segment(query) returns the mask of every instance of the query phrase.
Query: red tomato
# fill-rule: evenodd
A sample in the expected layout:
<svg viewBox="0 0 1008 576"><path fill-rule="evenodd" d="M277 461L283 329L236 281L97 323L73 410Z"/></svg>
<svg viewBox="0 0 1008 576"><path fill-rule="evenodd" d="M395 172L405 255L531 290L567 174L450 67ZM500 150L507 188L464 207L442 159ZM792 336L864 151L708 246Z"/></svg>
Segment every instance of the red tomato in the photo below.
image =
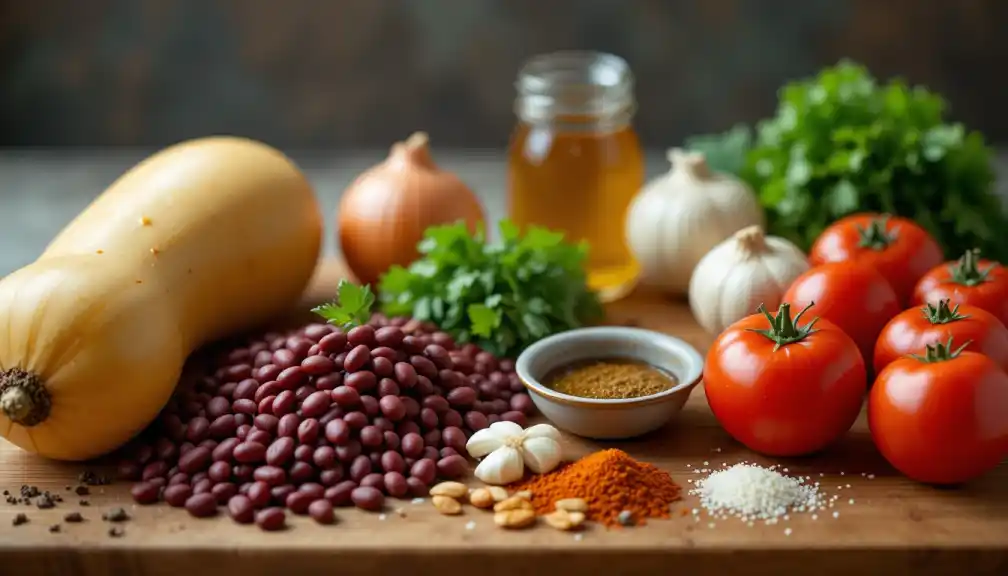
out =
<svg viewBox="0 0 1008 576"><path fill-rule="evenodd" d="M813 453L831 444L849 430L859 414L867 384L865 364L852 339L828 320L800 322L801 312L792 319L790 305L781 304L776 317L761 308L761 313L749 316L728 327L715 341L707 355L704 370L704 388L710 408L724 429L733 437L751 450L773 456L795 456Z"/></svg>
<svg viewBox="0 0 1008 576"><path fill-rule="evenodd" d="M878 376L869 396L868 417L873 440L881 453L897 470L917 481L934 484L957 484L971 480L994 468L1008 456L1008 375L991 359L979 353L950 351L951 340L948 345L940 344L929 346L924 358L904 357L889 364Z"/></svg>
<svg viewBox="0 0 1008 576"><path fill-rule="evenodd" d="M895 360L911 354L923 354L927 345L946 342L951 336L956 342L967 344L965 349L986 355L1004 370L1008 371L1008 327L990 313L978 307L967 305L949 306L948 300L942 300L936 305L928 304L921 308L912 308L900 313L884 327L876 343L874 351L874 366L876 373Z"/></svg>
<svg viewBox="0 0 1008 576"><path fill-rule="evenodd" d="M875 343L882 329L888 321L901 311L897 296L885 278L872 267L852 261L821 264L810 269L794 280L782 299L800 310L815 302L810 314L829 320L846 332L856 343L867 365L871 367Z"/></svg>
<svg viewBox="0 0 1008 576"><path fill-rule="evenodd" d="M912 304L921 304L948 298L952 305L961 304L969 304L987 310L1008 326L1008 271L999 263L987 260L980 259L978 250L971 250L955 262L948 262L934 268L922 277L914 289Z"/></svg>
<svg viewBox="0 0 1008 576"><path fill-rule="evenodd" d="M833 223L814 242L809 255L810 263L814 266L824 263L857 260L874 266L892 285L902 306L909 301L915 285L924 274L942 262L944 258L940 246L926 230L911 220L905 218L871 213L862 213L845 217Z"/></svg>

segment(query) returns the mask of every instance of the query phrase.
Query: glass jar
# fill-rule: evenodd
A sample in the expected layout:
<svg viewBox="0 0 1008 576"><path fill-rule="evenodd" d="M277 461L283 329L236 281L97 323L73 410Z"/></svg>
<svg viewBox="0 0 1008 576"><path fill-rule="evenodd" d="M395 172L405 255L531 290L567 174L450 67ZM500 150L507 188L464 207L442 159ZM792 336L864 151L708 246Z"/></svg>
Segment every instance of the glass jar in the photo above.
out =
<svg viewBox="0 0 1008 576"><path fill-rule="evenodd" d="M516 84L518 93L515 108L518 121L509 149L509 215L517 226L538 225L565 232L568 241L586 240L590 247L587 269L588 281L604 301L614 300L632 290L641 272L625 240L625 216L631 201L645 181L644 157L631 121L635 111L634 80L628 65L623 59L612 55L592 52L560 52L533 57L520 70Z"/></svg>

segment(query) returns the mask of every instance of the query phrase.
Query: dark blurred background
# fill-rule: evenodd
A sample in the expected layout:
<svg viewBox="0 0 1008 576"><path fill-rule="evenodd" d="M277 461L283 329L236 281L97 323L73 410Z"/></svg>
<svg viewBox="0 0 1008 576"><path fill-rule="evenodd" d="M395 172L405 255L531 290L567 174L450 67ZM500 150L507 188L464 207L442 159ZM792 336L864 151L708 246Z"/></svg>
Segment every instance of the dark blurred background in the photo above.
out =
<svg viewBox="0 0 1008 576"><path fill-rule="evenodd" d="M940 91L949 100L953 117L983 131L995 143L1008 144L1008 114L1003 104L1008 88L1008 0L154 0L3 0L0 4L0 146L157 146L212 133L243 134L286 148L382 148L418 129L428 130L439 147L503 147L512 127L513 80L521 62L535 53L586 47L625 56L638 76L639 131L648 147L665 147L695 133L722 129L771 114L778 86L847 56L863 62L879 77L898 75Z"/></svg>

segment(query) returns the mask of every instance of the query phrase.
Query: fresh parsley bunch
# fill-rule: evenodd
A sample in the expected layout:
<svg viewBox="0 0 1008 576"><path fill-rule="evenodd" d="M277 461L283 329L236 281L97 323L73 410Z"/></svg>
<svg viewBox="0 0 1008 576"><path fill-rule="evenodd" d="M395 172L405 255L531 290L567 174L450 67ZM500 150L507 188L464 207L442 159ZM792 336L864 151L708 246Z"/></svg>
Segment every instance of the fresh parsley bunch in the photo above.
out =
<svg viewBox="0 0 1008 576"><path fill-rule="evenodd" d="M565 242L563 234L538 227L529 227L523 236L512 222L505 220L499 223L500 243L488 243L482 229L472 236L464 223L430 227L418 247L422 257L407 268L397 266L390 269L380 280L379 297L384 312L389 315L409 315L417 319L431 321L463 343L472 342L498 356L513 357L536 340L563 330L579 327L601 316L601 307L594 293L587 288L584 268L588 248L586 243L575 245Z"/></svg>
<svg viewBox="0 0 1008 576"><path fill-rule="evenodd" d="M734 172L753 186L767 212L769 232L790 239L806 250L829 224L841 217L859 211L884 212L909 217L930 231L951 259L977 246L987 258L1008 262L1008 216L993 191L994 177L989 153L980 134L944 121L945 104L940 96L920 87L911 88L898 80L880 85L864 67L846 61L820 72L816 77L786 85L781 91L776 116L759 123L751 147L744 129L736 128L721 137L698 137L687 145L706 154L715 168Z"/></svg>

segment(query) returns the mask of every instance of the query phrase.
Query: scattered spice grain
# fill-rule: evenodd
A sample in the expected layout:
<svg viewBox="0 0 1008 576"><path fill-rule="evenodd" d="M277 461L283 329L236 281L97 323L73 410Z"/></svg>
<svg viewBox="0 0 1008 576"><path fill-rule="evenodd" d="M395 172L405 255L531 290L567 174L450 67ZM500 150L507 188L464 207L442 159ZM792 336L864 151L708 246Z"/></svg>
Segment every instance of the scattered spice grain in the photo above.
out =
<svg viewBox="0 0 1008 576"><path fill-rule="evenodd" d="M561 393L585 398L600 399L617 399L638 398L660 393L673 387L678 383L673 376L650 365L635 361L612 359L614 360L595 360L587 363L581 362L564 367L546 376L547 387Z"/></svg>
<svg viewBox="0 0 1008 576"><path fill-rule="evenodd" d="M594 453L573 463L569 463L549 473L533 476L513 487L519 490L529 490L532 494L531 501L538 515L545 515L554 511L556 501L571 498L582 498L587 504L586 518L610 527L619 525L619 514L624 511L630 511L640 524L647 518L668 518L670 504L681 499L681 490L668 473L648 463L637 461L622 450L610 449Z"/></svg>
<svg viewBox="0 0 1008 576"><path fill-rule="evenodd" d="M84 521L83 516L78 512L71 512L64 515L64 521L68 523L79 523Z"/></svg>
<svg viewBox="0 0 1008 576"><path fill-rule="evenodd" d="M618 514L617 519L620 525L628 527L634 526L636 524L633 512L627 510L623 510Z"/></svg>
<svg viewBox="0 0 1008 576"><path fill-rule="evenodd" d="M50 533L59 533L61 530L61 525L59 524L54 524L49 526L49 529L48 529Z"/></svg>
<svg viewBox="0 0 1008 576"><path fill-rule="evenodd" d="M120 526L113 526L109 528L108 533L109 537L116 538L121 537L125 535L125 529Z"/></svg>
<svg viewBox="0 0 1008 576"><path fill-rule="evenodd" d="M123 522L129 520L129 516L123 508L119 507L120 508L112 508L107 512L102 515L102 519L108 522Z"/></svg>
<svg viewBox="0 0 1008 576"><path fill-rule="evenodd" d="M22 513L18 513L13 517L12 521L12 525L16 527L27 523L29 520L26 514Z"/></svg>

